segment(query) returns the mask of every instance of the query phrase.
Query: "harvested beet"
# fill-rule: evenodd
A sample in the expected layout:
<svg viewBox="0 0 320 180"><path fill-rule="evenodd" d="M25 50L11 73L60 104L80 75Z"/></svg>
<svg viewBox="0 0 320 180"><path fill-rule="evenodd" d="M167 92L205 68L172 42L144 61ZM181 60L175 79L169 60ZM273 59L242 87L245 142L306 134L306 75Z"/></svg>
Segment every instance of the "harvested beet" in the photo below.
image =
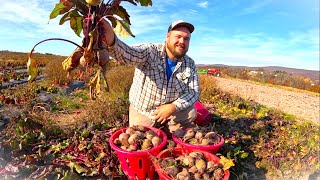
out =
<svg viewBox="0 0 320 180"><path fill-rule="evenodd" d="M148 130L143 126L133 126L127 128L126 131L120 134L119 137L114 140L114 144L122 149L130 152L135 151L146 150L159 146L163 141L163 139L158 136L153 130Z"/></svg>
<svg viewBox="0 0 320 180"><path fill-rule="evenodd" d="M175 180L194 179L198 180L207 179L220 180L224 178L225 174L222 164L218 163L220 161L213 160L209 157L215 155L205 152L199 152L183 153L177 148L171 152L165 149L166 153L162 154L160 152L160 158L156 159L155 167L160 166L161 169L157 169L162 172L160 174L162 175L163 173L167 176ZM161 158L163 154L170 155L167 157Z"/></svg>
<svg viewBox="0 0 320 180"><path fill-rule="evenodd" d="M207 146L216 144L220 142L220 138L216 132L212 131L208 128L201 127L194 127L196 128L185 129L178 129L175 133L174 135L182 141L189 144Z"/></svg>

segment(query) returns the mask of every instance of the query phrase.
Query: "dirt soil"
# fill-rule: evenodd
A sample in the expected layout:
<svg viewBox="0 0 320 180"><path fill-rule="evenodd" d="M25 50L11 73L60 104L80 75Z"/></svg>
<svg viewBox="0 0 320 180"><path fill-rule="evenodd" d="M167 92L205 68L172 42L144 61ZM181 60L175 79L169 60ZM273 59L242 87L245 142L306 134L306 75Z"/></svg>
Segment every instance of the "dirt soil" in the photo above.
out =
<svg viewBox="0 0 320 180"><path fill-rule="evenodd" d="M250 82L245 82L240 80L223 78L219 77L215 77L217 86L223 91L238 95L242 98L246 100L252 100L260 104L264 105L268 107L277 109L289 114L294 115L297 119L304 120L308 120L320 125L320 96L304 91L296 90L289 90L282 88L265 85L261 85Z"/></svg>

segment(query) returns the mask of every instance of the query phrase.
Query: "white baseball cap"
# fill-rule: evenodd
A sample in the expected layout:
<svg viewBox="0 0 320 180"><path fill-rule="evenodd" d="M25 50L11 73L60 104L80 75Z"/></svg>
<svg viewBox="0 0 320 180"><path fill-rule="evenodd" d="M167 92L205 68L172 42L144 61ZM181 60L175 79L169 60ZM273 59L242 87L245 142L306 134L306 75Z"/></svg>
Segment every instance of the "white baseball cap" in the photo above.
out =
<svg viewBox="0 0 320 180"><path fill-rule="evenodd" d="M190 23L186 22L182 20L178 20L173 22L172 22L168 29L168 32L178 27L184 27L188 28L188 29L190 32L191 34L194 30L194 26Z"/></svg>

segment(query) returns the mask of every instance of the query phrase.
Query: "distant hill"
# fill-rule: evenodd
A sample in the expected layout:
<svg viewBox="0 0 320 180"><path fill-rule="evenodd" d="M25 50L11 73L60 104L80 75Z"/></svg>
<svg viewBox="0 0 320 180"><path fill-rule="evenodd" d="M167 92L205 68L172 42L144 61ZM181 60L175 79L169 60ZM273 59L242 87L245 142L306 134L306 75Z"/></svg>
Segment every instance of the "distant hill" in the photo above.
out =
<svg viewBox="0 0 320 180"><path fill-rule="evenodd" d="M16 52L5 50L0 50L0 60L11 60L22 59L26 59L27 61L28 57L28 53L24 52ZM60 57L64 57L66 56L57 55L49 53L40 53L34 52L33 55L36 56L53 56Z"/></svg>
<svg viewBox="0 0 320 180"><path fill-rule="evenodd" d="M204 65L206 64L197 64L197 67L223 67L239 69L247 69L254 70L263 69L270 72L277 71L284 71L288 73L289 74L295 75L299 75L310 78L310 79L315 80L320 80L320 71L310 70L300 69L292 68L277 66L269 66L257 67L239 66L231 66L220 64Z"/></svg>
<svg viewBox="0 0 320 180"><path fill-rule="evenodd" d="M306 77L310 77L308 78L315 80L319 80L320 78L320 71L311 70L307 70L301 69L291 68L275 66L267 66L265 67L261 67L262 68L269 71L285 71L290 74L299 75ZM255 67L258 69L260 67Z"/></svg>
<svg viewBox="0 0 320 180"><path fill-rule="evenodd" d="M273 72L274 71L284 71L288 73L288 74L299 75L306 77L308 77L313 80L320 81L320 71L291 68L276 66L255 67L241 66L232 66L221 64L197 64L197 67L202 67L206 68L211 67L215 67L238 68L255 70L259 69L263 69L267 71ZM28 53L22 52L14 52L6 50L0 50L0 65L4 65L4 61L5 62L9 60L20 61L24 63L27 62L28 57ZM43 59L63 59L67 57L65 56L56 55L48 53L43 54L39 53L33 53L34 57L39 61Z"/></svg>

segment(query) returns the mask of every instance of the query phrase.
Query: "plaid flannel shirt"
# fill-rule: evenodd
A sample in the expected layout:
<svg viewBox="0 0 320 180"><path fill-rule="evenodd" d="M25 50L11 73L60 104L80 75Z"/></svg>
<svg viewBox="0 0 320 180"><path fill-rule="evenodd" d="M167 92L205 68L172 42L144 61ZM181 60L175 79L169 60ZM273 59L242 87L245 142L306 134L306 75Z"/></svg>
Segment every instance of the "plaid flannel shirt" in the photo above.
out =
<svg viewBox="0 0 320 180"><path fill-rule="evenodd" d="M159 106L164 104L173 103L176 107L177 111L183 110L193 105L199 98L199 81L194 61L186 55L177 61L177 64L168 82L167 80L165 60L166 56L164 44L155 44L149 43L133 46L129 46L116 37L113 45L108 47L109 54L118 61L127 64L135 65L135 70L133 80L129 94L129 100L132 106L141 114L151 117L151 113Z"/></svg>

